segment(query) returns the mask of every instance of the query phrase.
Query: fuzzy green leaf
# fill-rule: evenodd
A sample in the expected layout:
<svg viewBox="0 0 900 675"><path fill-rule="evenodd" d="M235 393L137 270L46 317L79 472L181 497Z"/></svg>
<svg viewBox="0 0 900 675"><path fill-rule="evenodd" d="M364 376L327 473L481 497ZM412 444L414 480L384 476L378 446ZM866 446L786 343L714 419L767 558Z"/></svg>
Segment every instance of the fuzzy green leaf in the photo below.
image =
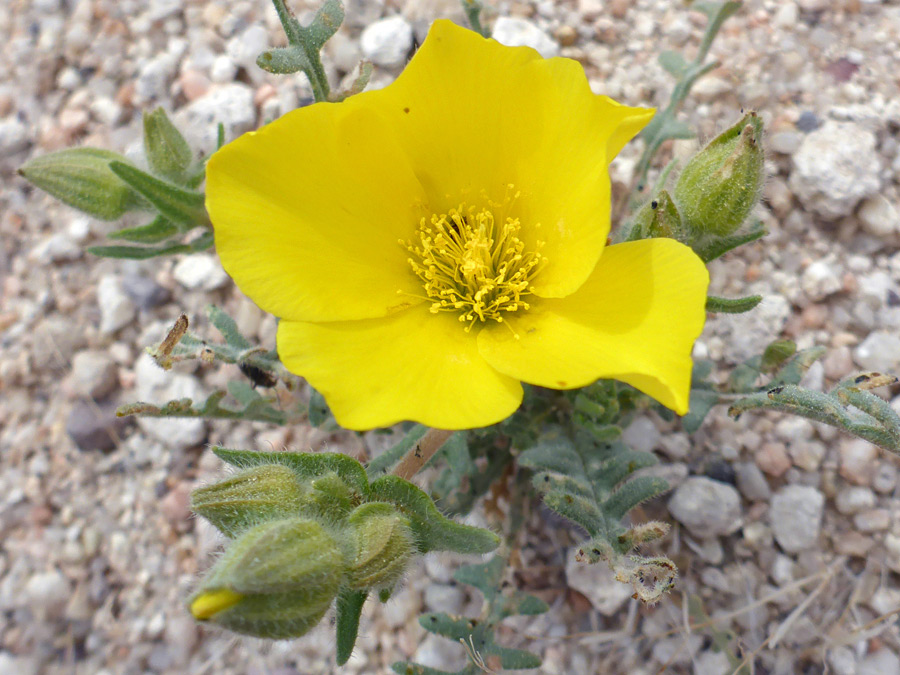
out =
<svg viewBox="0 0 900 675"><path fill-rule="evenodd" d="M210 321L225 339L228 345L244 350L250 349L253 345L242 334L233 318L220 308L214 305L210 305L206 307L206 313Z"/></svg>
<svg viewBox="0 0 900 675"><path fill-rule="evenodd" d="M124 259L143 260L161 256L192 252L190 245L176 244L157 247L145 246L100 246L90 247L87 249L89 253L102 257Z"/></svg>
<svg viewBox="0 0 900 675"><path fill-rule="evenodd" d="M157 216L154 220L145 225L122 229L111 233L107 235L109 239L120 239L131 242L138 243L148 243L146 244L158 243L173 236L178 233L178 228L171 222L162 216Z"/></svg>
<svg viewBox="0 0 900 675"><path fill-rule="evenodd" d="M521 453L518 458L518 463L522 466L529 468L551 471L574 477L584 477L584 469L582 459L569 441L565 440L556 440L552 441L544 441Z"/></svg>
<svg viewBox="0 0 900 675"><path fill-rule="evenodd" d="M797 346L795 342L791 340L786 339L775 341L769 344L766 348L762 356L760 363L761 370L766 371L771 371L781 366L791 357L797 352Z"/></svg>
<svg viewBox="0 0 900 675"><path fill-rule="evenodd" d="M714 391L706 389L692 389L690 393L689 412L682 419L683 428L689 433L697 431L708 414L719 401L719 394Z"/></svg>
<svg viewBox="0 0 900 675"><path fill-rule="evenodd" d="M426 553L432 551L453 551L461 553L487 553L494 550L500 544L500 538L492 532L481 528L460 524L444 517L438 510L429 496L415 485L397 476L389 475L377 479L370 484L370 498L395 504L409 519L420 553Z"/></svg>
<svg viewBox="0 0 900 675"><path fill-rule="evenodd" d="M488 599L492 598L497 593L501 583L503 573L506 563L503 557L498 555L493 557L488 562L466 565L456 570L453 576L456 581L476 588Z"/></svg>
<svg viewBox="0 0 900 675"><path fill-rule="evenodd" d="M274 74L291 74L300 71L306 71L312 67L304 50L297 46L291 45L287 47L270 49L261 53L258 57L256 63L261 69Z"/></svg>
<svg viewBox="0 0 900 675"><path fill-rule="evenodd" d="M588 498L560 491L552 491L545 494L544 501L547 507L584 528L589 535L594 536L604 525L604 518L593 500Z"/></svg>
<svg viewBox="0 0 900 675"><path fill-rule="evenodd" d="M823 347L813 347L799 351L785 363L768 385L770 387L785 384L798 384L814 362L821 358L827 350Z"/></svg>
<svg viewBox="0 0 900 675"><path fill-rule="evenodd" d="M320 50L325 44L339 29L344 19L344 8L339 0L325 0L318 10L311 23L306 29L306 38L314 48Z"/></svg>
<svg viewBox="0 0 900 675"><path fill-rule="evenodd" d="M621 519L632 509L643 502L658 496L668 491L671 487L664 479L652 476L638 476L625 483L608 499L603 503L603 508L610 518Z"/></svg>
<svg viewBox="0 0 900 675"><path fill-rule="evenodd" d="M720 257L726 253L740 246L760 239L766 235L767 231L761 221L755 221L744 233L739 232L725 237L715 238L701 245L694 245L694 250L703 261L708 263Z"/></svg>
<svg viewBox="0 0 900 675"><path fill-rule="evenodd" d="M111 161L108 166L116 176L151 203L162 215L175 224L189 229L201 225L207 225L209 221L204 204L204 194L183 189L144 172L129 164L119 161Z"/></svg>
<svg viewBox="0 0 900 675"><path fill-rule="evenodd" d="M399 675L481 675L484 671L473 664L469 664L462 670L454 672L446 671L433 668L412 663L402 662L396 662L391 666L393 671Z"/></svg>
<svg viewBox="0 0 900 675"><path fill-rule="evenodd" d="M750 311L758 306L763 299L761 295L753 295L739 298L725 298L714 296L708 296L706 303L706 311L714 313L740 314Z"/></svg>
<svg viewBox="0 0 900 675"><path fill-rule="evenodd" d="M687 68L688 64L682 55L677 52L667 50L660 53L658 57L658 61L663 68L677 79L683 75Z"/></svg>
<svg viewBox="0 0 900 675"><path fill-rule="evenodd" d="M243 380L234 380L227 383L227 388L229 393L240 403L244 406L247 406L257 402L263 400L260 394L247 382Z"/></svg>
<svg viewBox="0 0 900 675"><path fill-rule="evenodd" d="M366 591L344 591L338 597L336 611L336 661L339 666L344 665L350 658L357 638L360 618L362 609L368 594Z"/></svg>
<svg viewBox="0 0 900 675"><path fill-rule="evenodd" d="M623 446L622 450L610 459L603 463L594 482L596 491L608 494L630 475L640 469L658 464L659 460L652 452L634 451Z"/></svg>

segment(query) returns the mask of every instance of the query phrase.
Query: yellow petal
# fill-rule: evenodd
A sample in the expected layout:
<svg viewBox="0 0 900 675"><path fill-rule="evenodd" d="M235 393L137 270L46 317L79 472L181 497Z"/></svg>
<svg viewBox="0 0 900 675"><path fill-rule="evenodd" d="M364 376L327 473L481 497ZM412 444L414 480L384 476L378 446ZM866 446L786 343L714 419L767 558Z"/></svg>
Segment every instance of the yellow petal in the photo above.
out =
<svg viewBox="0 0 900 675"><path fill-rule="evenodd" d="M486 426L502 420L515 411L522 399L522 389L517 381L496 371L479 355L475 333L467 333L455 315L447 312L431 315L427 305L421 305L389 317L359 321L324 323L282 321L279 325L277 339L279 356L289 370L307 379L325 398L340 426L360 430L388 426L407 419L441 429L460 429Z"/></svg>
<svg viewBox="0 0 900 675"><path fill-rule="evenodd" d="M536 300L531 310L513 315L508 322L519 338L503 325L487 325L478 336L480 352L498 371L532 384L559 389L582 387L600 378L615 378L634 386L680 414L687 413L692 364L691 347L703 328L708 274L703 262L687 247L671 239L651 239L606 247L594 273L576 293L563 299Z"/></svg>
<svg viewBox="0 0 900 675"><path fill-rule="evenodd" d="M291 320L324 321L378 317L409 306L411 298L399 292L421 294L421 287L406 264L407 253L397 240L409 238L423 215L423 192L402 150L377 114L352 100L342 104L317 104L288 114L257 131L243 135L213 155L207 168L207 205L214 227L216 248L224 267L245 294L266 311Z"/></svg>
<svg viewBox="0 0 900 675"><path fill-rule="evenodd" d="M194 599L190 606L190 610L194 617L199 620L205 620L210 618L217 613L233 606L239 602L244 596L227 589L220 589L203 593Z"/></svg>
<svg viewBox="0 0 900 675"><path fill-rule="evenodd" d="M510 183L521 193L508 212L522 221L523 239L532 246L539 240L545 241L543 252L549 262L535 282L536 293L549 297L562 297L576 290L592 272L609 232L610 209L608 163L621 147L651 119L653 110L627 107L591 92L581 64L565 58L544 59L528 47L506 47L446 21L435 22L422 46L395 83L384 89L357 96L360 104L375 106L393 127L435 211L444 212L464 201L482 206L487 199L502 203Z"/></svg>

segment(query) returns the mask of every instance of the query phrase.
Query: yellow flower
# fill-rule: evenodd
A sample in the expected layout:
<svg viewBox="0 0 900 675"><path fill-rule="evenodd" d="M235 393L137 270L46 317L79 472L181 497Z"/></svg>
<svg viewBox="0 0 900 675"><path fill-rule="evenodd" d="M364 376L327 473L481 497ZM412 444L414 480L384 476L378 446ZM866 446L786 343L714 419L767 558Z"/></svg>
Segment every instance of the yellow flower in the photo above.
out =
<svg viewBox="0 0 900 675"><path fill-rule="evenodd" d="M651 118L652 110L627 107L591 92L581 66L568 59L543 59L532 49L506 47L445 21L436 21L418 53L392 85L335 103L321 103L297 110L227 145L212 157L207 171L207 202L222 263L239 287L263 309L279 317L278 352L284 364L323 394L341 426L362 430L409 420L444 429L480 427L500 421L516 410L523 394L520 382L560 389L581 387L601 378L614 378L632 385L682 414L687 411L693 342L702 330L708 276L704 265L689 248L669 239L644 240L604 248L610 227L609 161Z"/></svg>

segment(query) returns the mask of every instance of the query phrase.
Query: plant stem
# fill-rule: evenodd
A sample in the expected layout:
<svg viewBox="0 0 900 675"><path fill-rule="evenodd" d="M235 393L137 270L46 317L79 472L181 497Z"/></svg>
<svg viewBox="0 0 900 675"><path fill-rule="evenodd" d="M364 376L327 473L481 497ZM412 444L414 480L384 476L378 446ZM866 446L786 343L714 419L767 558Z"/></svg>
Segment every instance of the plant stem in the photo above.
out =
<svg viewBox="0 0 900 675"><path fill-rule="evenodd" d="M284 0L272 0L280 21L290 44L299 44L302 38L298 29L297 21L290 9L286 7Z"/></svg>
<svg viewBox="0 0 900 675"><path fill-rule="evenodd" d="M406 454L395 467L392 473L397 476L409 480L423 467L454 433L453 431L431 428L425 434Z"/></svg>
<svg viewBox="0 0 900 675"><path fill-rule="evenodd" d="M283 0L272 0L275 8L288 40L289 44L302 50L305 55L305 61L300 60L295 69L300 70L306 74L313 92L314 101L320 102L329 100L330 88L319 53L322 43L312 43L310 30L302 27Z"/></svg>

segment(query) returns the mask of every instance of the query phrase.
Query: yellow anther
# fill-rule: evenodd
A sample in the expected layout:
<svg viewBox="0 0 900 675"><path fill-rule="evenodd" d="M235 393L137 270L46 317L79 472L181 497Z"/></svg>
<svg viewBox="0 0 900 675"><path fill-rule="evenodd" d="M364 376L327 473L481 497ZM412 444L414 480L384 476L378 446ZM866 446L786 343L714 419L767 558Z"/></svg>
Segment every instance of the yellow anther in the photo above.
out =
<svg viewBox="0 0 900 675"><path fill-rule="evenodd" d="M508 218L501 224L496 223L493 210L462 206L446 213L421 219L415 242L406 242L405 246L414 255L408 261L412 269L421 280L427 297L434 300L430 311L462 311L458 320L469 323L466 332L478 321L484 322L489 319L502 322L501 312L512 312L530 307L521 297L533 293L531 283L547 262L540 252L543 243L539 242L533 251L525 251L525 244L519 237L521 226L517 219Z"/></svg>

